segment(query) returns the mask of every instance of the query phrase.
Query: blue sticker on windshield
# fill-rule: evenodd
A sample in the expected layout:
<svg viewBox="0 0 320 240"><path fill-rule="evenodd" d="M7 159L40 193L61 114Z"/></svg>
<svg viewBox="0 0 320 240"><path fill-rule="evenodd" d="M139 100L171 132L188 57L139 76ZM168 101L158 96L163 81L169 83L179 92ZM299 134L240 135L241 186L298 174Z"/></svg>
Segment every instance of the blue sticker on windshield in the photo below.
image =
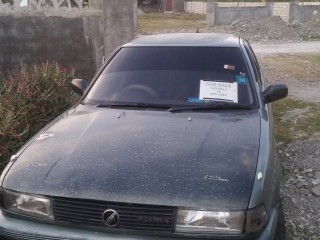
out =
<svg viewBox="0 0 320 240"><path fill-rule="evenodd" d="M193 97L189 97L188 100L189 103L197 103L206 102L203 100L198 99L200 98Z"/></svg>
<svg viewBox="0 0 320 240"><path fill-rule="evenodd" d="M236 76L236 82L240 84L246 84L247 86L248 82L248 78L241 76Z"/></svg>

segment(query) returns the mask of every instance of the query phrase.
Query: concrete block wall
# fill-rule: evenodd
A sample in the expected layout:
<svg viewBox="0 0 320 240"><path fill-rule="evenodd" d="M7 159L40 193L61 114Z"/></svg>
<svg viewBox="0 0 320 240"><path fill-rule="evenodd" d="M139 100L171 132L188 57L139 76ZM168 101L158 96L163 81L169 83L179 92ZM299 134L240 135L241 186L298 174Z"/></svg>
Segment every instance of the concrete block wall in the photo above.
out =
<svg viewBox="0 0 320 240"><path fill-rule="evenodd" d="M57 62L65 67L73 66L83 78L91 79L96 70L100 67L104 57L107 57L116 47L125 43L133 39L137 21L137 4L136 0L114 0L110 1L100 0L90 0L90 6L85 8L80 5L76 7L70 5L70 1L65 0L59 1L48 0L44 2L39 2L35 0L28 0L28 6L20 7L20 0L15 0L10 6L10 3L4 4L0 1L0 68L4 73L19 68L22 63L31 65L46 62Z"/></svg>
<svg viewBox="0 0 320 240"><path fill-rule="evenodd" d="M256 7L239 7L241 8L233 7L219 7L218 11L216 11L215 20L216 23L219 24L230 23L237 20L250 21L255 21L269 18L272 14L272 9L271 7L267 5L268 6Z"/></svg>
<svg viewBox="0 0 320 240"><path fill-rule="evenodd" d="M320 2L275 2L267 4L264 2L218 2L214 1L214 7L210 5L211 1L207 0L207 2L185 2L185 11L192 13L208 14L208 4L210 9L219 9L215 11L214 17L210 11L211 16L209 18L207 15L207 20L211 18L209 25L211 26L215 23L231 23L233 19L238 18L238 19L247 20L257 19L258 20L264 19L267 15L264 10L260 8L269 6L271 10L270 16L280 16L284 21L289 22L296 21L301 22L305 22L309 21L312 17L311 11L313 14L315 10L319 12ZM238 10L231 9L233 8Z"/></svg>
<svg viewBox="0 0 320 240"><path fill-rule="evenodd" d="M207 5L206 2L185 2L185 12L192 13L202 14L206 14L206 9Z"/></svg>
<svg viewBox="0 0 320 240"><path fill-rule="evenodd" d="M319 14L320 12L320 5L306 5L292 4L292 18L293 20L298 22L303 23L310 21L313 17L315 12L316 13Z"/></svg>
<svg viewBox="0 0 320 240"><path fill-rule="evenodd" d="M5 73L20 67L21 63L28 64L38 64L55 61L65 67L74 67L82 77L87 78L95 73L95 65L94 52L91 35L89 37L89 29L85 19L79 18L66 18L54 16L54 17L37 16L29 17L0 16L0 67Z"/></svg>
<svg viewBox="0 0 320 240"><path fill-rule="evenodd" d="M302 5L309 5L307 6L314 5L320 5L320 2L300 2L297 4Z"/></svg>
<svg viewBox="0 0 320 240"><path fill-rule="evenodd" d="M218 7L253 7L266 6L266 3L264 2L218 2Z"/></svg>
<svg viewBox="0 0 320 240"><path fill-rule="evenodd" d="M289 22L290 20L290 2L274 2L273 5L273 16L280 16L284 21Z"/></svg>
<svg viewBox="0 0 320 240"><path fill-rule="evenodd" d="M206 14L206 10L207 4L206 2L198 2L194 1L190 2L186 1L185 4L185 12L202 14ZM218 3L218 7L251 7L266 6L266 3L264 2L216 2Z"/></svg>
<svg viewBox="0 0 320 240"><path fill-rule="evenodd" d="M134 8L137 7L136 1L128 0L116 0L112 1L103 1L104 23L104 43L105 55L106 57L116 49L117 47L126 43L134 38L134 34L136 14Z"/></svg>
<svg viewBox="0 0 320 240"><path fill-rule="evenodd" d="M208 26L213 26L217 24L229 24L237 20L248 21L255 21L259 20L266 19L272 16L272 4L264 4L264 6L252 6L236 7L231 5L227 5L231 7L219 7L219 3L218 3L213 0L207 0L207 7L206 22Z"/></svg>
<svg viewBox="0 0 320 240"><path fill-rule="evenodd" d="M186 1L182 0L174 0L173 3L173 12L184 12L184 2Z"/></svg>

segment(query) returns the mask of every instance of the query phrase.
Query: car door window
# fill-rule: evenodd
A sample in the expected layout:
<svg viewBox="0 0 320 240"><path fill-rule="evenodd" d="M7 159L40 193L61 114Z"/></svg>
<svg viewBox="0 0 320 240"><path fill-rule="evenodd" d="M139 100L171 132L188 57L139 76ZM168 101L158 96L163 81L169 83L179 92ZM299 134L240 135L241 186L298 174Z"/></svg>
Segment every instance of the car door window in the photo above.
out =
<svg viewBox="0 0 320 240"><path fill-rule="evenodd" d="M246 50L248 54L251 64L253 67L255 77L261 89L265 88L264 87L264 83L262 81L261 73L259 64L258 63L257 59L250 45L246 40L244 43L244 45Z"/></svg>

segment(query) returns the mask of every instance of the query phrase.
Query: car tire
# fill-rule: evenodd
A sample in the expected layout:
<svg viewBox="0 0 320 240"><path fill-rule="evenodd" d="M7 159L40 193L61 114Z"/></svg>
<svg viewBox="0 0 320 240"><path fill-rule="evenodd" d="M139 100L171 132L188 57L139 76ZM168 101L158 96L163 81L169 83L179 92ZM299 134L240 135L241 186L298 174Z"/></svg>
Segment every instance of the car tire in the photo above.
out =
<svg viewBox="0 0 320 240"><path fill-rule="evenodd" d="M280 201L279 216L278 223L274 240L285 240L286 238L286 233L285 222L285 218L282 204Z"/></svg>

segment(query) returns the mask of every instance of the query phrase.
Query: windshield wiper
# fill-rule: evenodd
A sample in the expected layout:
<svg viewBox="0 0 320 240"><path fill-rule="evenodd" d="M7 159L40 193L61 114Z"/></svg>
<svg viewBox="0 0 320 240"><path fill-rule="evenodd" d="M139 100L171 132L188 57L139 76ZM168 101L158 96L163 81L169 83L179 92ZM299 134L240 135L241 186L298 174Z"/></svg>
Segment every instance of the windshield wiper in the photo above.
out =
<svg viewBox="0 0 320 240"><path fill-rule="evenodd" d="M109 103L105 104L100 104L96 105L96 107L101 108L127 108L125 107L132 108L148 108L165 109L169 109L171 106L159 104L140 103L139 103Z"/></svg>
<svg viewBox="0 0 320 240"><path fill-rule="evenodd" d="M252 109L252 107L247 105L242 105L234 103L218 102L220 103L215 103L207 105L195 105L183 106L179 106L173 107L168 110L170 112L186 111L188 110L192 111L203 110L207 110L226 109L248 109L246 110Z"/></svg>

